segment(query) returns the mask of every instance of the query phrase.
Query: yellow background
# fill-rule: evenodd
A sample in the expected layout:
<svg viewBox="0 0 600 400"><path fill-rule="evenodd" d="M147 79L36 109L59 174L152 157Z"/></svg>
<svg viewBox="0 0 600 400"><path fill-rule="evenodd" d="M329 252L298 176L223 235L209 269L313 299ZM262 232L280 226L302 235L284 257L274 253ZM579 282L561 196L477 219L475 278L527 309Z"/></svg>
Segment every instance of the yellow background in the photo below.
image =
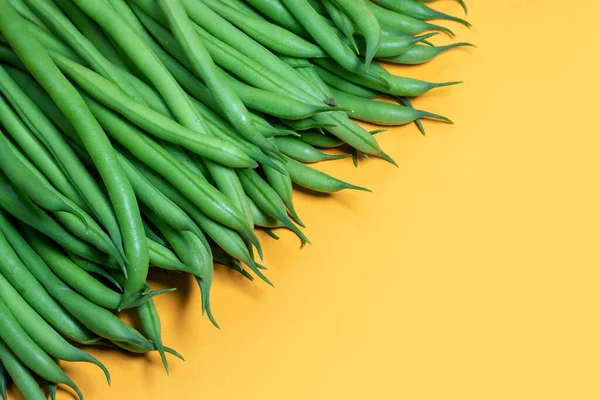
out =
<svg viewBox="0 0 600 400"><path fill-rule="evenodd" d="M219 268L212 295L213 309L221 325L220 332L201 317L197 288L189 281L179 281L180 293L159 297L165 343L185 354L186 363L171 358L171 377L166 376L157 356L129 357L117 353L92 350L113 372L112 390L103 383L100 371L91 366L64 364L89 399L311 399L600 399L599 266L600 216L598 98L598 3L593 1L566 2L554 0L471 0L468 19L475 25L470 30L449 22L460 40L473 41L479 48L454 50L421 67L398 68L395 72L432 81L465 80L464 85L439 89L417 100L416 106L451 117L456 124L425 123L429 135L422 137L413 125L379 134L381 145L399 163L399 169L376 160L354 168L349 160L321 165L324 170L356 184L369 186L374 193L346 192L327 198L297 194L297 204L313 245L299 251L296 238L284 232L280 243L263 237L269 276L276 285L275 290L259 282L250 283ZM460 15L462 11L456 2L434 2L438 9ZM62 391L61 399L72 398ZM440 36L437 43L450 41Z"/></svg>

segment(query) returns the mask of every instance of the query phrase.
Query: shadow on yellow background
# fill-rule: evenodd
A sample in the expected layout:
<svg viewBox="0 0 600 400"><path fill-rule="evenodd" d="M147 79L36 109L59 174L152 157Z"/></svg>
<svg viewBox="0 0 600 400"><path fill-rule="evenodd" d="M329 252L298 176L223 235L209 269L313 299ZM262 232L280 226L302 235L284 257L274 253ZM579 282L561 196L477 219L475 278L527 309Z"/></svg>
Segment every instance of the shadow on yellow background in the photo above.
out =
<svg viewBox="0 0 600 400"><path fill-rule="evenodd" d="M300 251L298 239L283 231L279 242L262 235L272 288L260 282L251 283L219 267L212 295L213 310L223 330L217 330L201 315L198 289L191 280L175 278L180 293L158 297L166 343L184 354L186 363L170 357L171 377L166 376L157 355L135 357L91 349L112 371L113 387L109 389L94 366L63 364L89 399L233 399L256 400L279 399L464 399L600 399L600 364L598 312L600 197L598 189L600 134L596 120L598 100L597 3L527 0L469 1L472 30L450 22L460 41L471 41L479 47L453 50L424 66L395 68L393 72L433 81L465 80L463 85L439 89L415 101L415 106L453 118L455 126L426 121L426 138L412 125L378 135L383 148L399 163L399 169L378 160L364 162L357 170L349 159L321 164L320 168L350 182L370 187L374 193L345 192L326 198L297 193L297 206L313 245ZM461 16L459 3L444 1L434 3L438 9ZM447 37L437 36L436 43L450 43Z"/></svg>

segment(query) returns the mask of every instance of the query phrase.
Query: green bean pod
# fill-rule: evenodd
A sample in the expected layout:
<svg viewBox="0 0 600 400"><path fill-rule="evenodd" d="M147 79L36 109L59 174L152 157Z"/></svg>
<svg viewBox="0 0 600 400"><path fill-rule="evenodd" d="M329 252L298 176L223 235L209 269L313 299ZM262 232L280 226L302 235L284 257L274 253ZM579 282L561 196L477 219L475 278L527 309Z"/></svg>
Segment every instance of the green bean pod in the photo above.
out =
<svg viewBox="0 0 600 400"><path fill-rule="evenodd" d="M379 125L390 126L394 126L407 124L421 118L429 118L449 123L453 123L449 119L432 113L381 101L367 99L344 93L340 91L334 90L334 94L339 103L353 110L347 114L352 118Z"/></svg>
<svg viewBox="0 0 600 400"><path fill-rule="evenodd" d="M371 2L367 2L368 6L379 22L382 26L389 27L396 31L412 35L418 34L428 30L439 31L443 31L451 36L455 36L451 30L445 27L428 23L412 17L408 16L389 10Z"/></svg>
<svg viewBox="0 0 600 400"><path fill-rule="evenodd" d="M66 337L80 343L92 344L99 339L79 322L51 297L46 287L46 281L34 274L27 269L44 262L31 249L8 219L4 212L0 210L0 250L2 257L2 270L0 271L19 292L23 297L49 324Z"/></svg>
<svg viewBox="0 0 600 400"><path fill-rule="evenodd" d="M215 12L254 39L269 49L280 54L295 57L307 58L324 57L328 55L318 46L287 30L269 22L251 17L218 0L203 0L203 2Z"/></svg>
<svg viewBox="0 0 600 400"><path fill-rule="evenodd" d="M420 42L422 42L430 37L438 35L440 33L434 32L429 33L418 36L412 36L408 35L402 36L387 36L383 37L382 42L375 55L377 59L392 57L400 55L408 51ZM362 55L364 53L364 47L360 41L359 46Z"/></svg>
<svg viewBox="0 0 600 400"><path fill-rule="evenodd" d="M83 241L74 235L47 214L27 197L12 186L4 174L0 172L0 207L21 221L52 238L67 249L87 259L100 263L104 263L110 260L106 254L101 253L98 249Z"/></svg>
<svg viewBox="0 0 600 400"><path fill-rule="evenodd" d="M118 249L122 252L122 237L114 211L109 200L99 185L75 154L56 127L45 115L45 111L60 118L54 121L64 131L71 130L76 135L72 126L41 86L27 75L14 69L0 67L0 89L7 98L29 129L50 151L58 165L82 196L93 213L106 229ZM31 98L48 108L42 111Z"/></svg>
<svg viewBox="0 0 600 400"><path fill-rule="evenodd" d="M304 142L312 146L322 148L336 148L341 146L345 143L343 141L332 135L313 130L312 130L302 132L299 139Z"/></svg>
<svg viewBox="0 0 600 400"><path fill-rule="evenodd" d="M271 20L290 31L302 36L307 36L308 34L304 28L280 0L245 0L251 5Z"/></svg>
<svg viewBox="0 0 600 400"><path fill-rule="evenodd" d="M375 0L376 3L390 10L415 18L421 20L431 20L436 19L447 20L457 22L469 27L472 25L470 23L463 19L446 14L433 9L418 1L414 0Z"/></svg>
<svg viewBox="0 0 600 400"><path fill-rule="evenodd" d="M45 396L36 380L30 370L11 350L4 341L0 337L0 365L4 365L8 373L23 396L28 400L46 400L46 396ZM4 400L8 400L5 391L1 396Z"/></svg>
<svg viewBox="0 0 600 400"><path fill-rule="evenodd" d="M268 214L256 205L257 204L248 197L248 199L255 224L260 227L267 228L287 228L285 224Z"/></svg>
<svg viewBox="0 0 600 400"><path fill-rule="evenodd" d="M67 361L80 361L92 363L99 367L104 373L107 380L110 386L110 375L105 366L92 356L84 351L75 347L68 342L56 331L24 300L19 293L1 273L0 275L0 298L9 310L15 317L26 332L43 350L53 357Z"/></svg>
<svg viewBox="0 0 600 400"><path fill-rule="evenodd" d="M269 167L262 167L268 182L273 189L279 196L283 202L289 213L297 224L302 227L306 227L299 217L295 209L293 202L293 185L289 173L282 173ZM281 169L285 169L285 162L280 162Z"/></svg>
<svg viewBox="0 0 600 400"><path fill-rule="evenodd" d="M323 0L323 4L329 15L334 23L340 30L345 36L354 51L358 54L358 48L354 38L354 34L356 33L354 24L348 15L343 12L338 7L332 0Z"/></svg>
<svg viewBox="0 0 600 400"><path fill-rule="evenodd" d="M83 397L79 389L75 384L62 370L54 361L26 332L15 318L2 300L0 300L0 336L4 342L25 365L42 378L50 382L61 383L71 387L77 394L79 399L82 400Z"/></svg>
<svg viewBox="0 0 600 400"><path fill-rule="evenodd" d="M434 58L439 54L454 48L467 46L474 47L473 44L465 42L460 42L442 46L429 46L417 45L411 48L404 53L396 56L382 58L382 61L398 64L402 64L413 65L426 63Z"/></svg>
<svg viewBox="0 0 600 400"><path fill-rule="evenodd" d="M118 290L122 292L123 288L120 283L115 280L113 276L109 274L106 270L107 269L114 271L119 269L114 267L111 265L106 265L103 267L97 264L83 258L71 252L66 251L68 256L78 267L92 275L97 275L103 278L115 286ZM122 272L126 273L126 270L122 270Z"/></svg>
<svg viewBox="0 0 600 400"><path fill-rule="evenodd" d="M238 170L238 175L246 193L258 206L270 215L281 221L300 238L303 246L310 242L300 229L290 220L287 214L285 205L275 190L261 178L255 170Z"/></svg>
<svg viewBox="0 0 600 400"><path fill-rule="evenodd" d="M10 7L7 1L3 0L0 4L0 29L28 69L36 79L46 90L72 123L97 167L111 199L123 237L124 249L130 270L123 300L125 301L139 291L145 282L148 268L149 258L145 235L135 195L119 165L108 139L76 90L61 73L43 47L33 38L27 34L27 30L18 14Z"/></svg>
<svg viewBox="0 0 600 400"><path fill-rule="evenodd" d="M379 23L372 11L368 7L366 1L360 0L331 0L350 17L366 41L365 64L365 71L367 71L381 44L382 40L382 35Z"/></svg>
<svg viewBox="0 0 600 400"><path fill-rule="evenodd" d="M0 399L5 400L7 400L7 379L8 373L2 362L2 353L0 349Z"/></svg>
<svg viewBox="0 0 600 400"><path fill-rule="evenodd" d="M390 85L388 86L382 84L377 80L373 79L369 76L362 74L355 74L340 68L334 63L329 60L323 59L315 59L314 62L321 67L347 80L356 84L361 85L374 90L396 96L401 96L414 97L422 95L432 89L457 84L462 82L456 82L434 83L387 74L386 78ZM378 70L375 70L375 62L372 69L375 73L385 75Z"/></svg>
<svg viewBox="0 0 600 400"><path fill-rule="evenodd" d="M329 121L321 122L323 121L318 121L312 117L299 120L295 120L281 119L282 123L288 126L296 131L304 131L312 129L324 129L333 128L337 126Z"/></svg>
<svg viewBox="0 0 600 400"><path fill-rule="evenodd" d="M186 265L182 263L172 251L163 245L150 239L149 238L149 243L151 264L156 267L167 270L179 271L184 272L191 273L191 270Z"/></svg>
<svg viewBox="0 0 600 400"><path fill-rule="evenodd" d="M33 35L46 49L51 50L70 58L81 64L86 64L85 60L80 57L74 50L55 36L50 32L28 21L24 21L31 35Z"/></svg>
<svg viewBox="0 0 600 400"><path fill-rule="evenodd" d="M223 75L216 66L201 40L196 33L192 22L186 13L185 2L177 0L157 0L177 41L183 48L194 71L207 85L216 102L226 115L228 120L243 136L266 152L277 152L256 130L249 115L248 111L239 97L225 81ZM196 2L195 7L205 7L209 11L213 12L201 2Z"/></svg>
<svg viewBox="0 0 600 400"><path fill-rule="evenodd" d="M287 157L286 158L288 169L293 182L301 186L317 192L327 193L331 193L346 189L351 189L371 192L369 189L350 184L337 179L329 175L303 164L291 158Z"/></svg>
<svg viewBox="0 0 600 400"><path fill-rule="evenodd" d="M354 83L347 80L325 69L318 66L314 66L314 70L319 76L329 87L337 89L346 93L365 98L373 98L378 96L379 92Z"/></svg>
<svg viewBox="0 0 600 400"><path fill-rule="evenodd" d="M150 300L136 309L144 333L151 339L160 355L167 374L169 373L169 369L165 351L162 340L160 318L153 300L151 298Z"/></svg>
<svg viewBox="0 0 600 400"><path fill-rule="evenodd" d="M332 155L321 152L311 145L297 138L291 137L283 137L275 139L277 145L282 153L298 161L305 163L314 163L323 161L340 159L349 157L349 154L340 154Z"/></svg>
<svg viewBox="0 0 600 400"><path fill-rule="evenodd" d="M43 22L31 9L23 0L9 0L10 5L22 16L25 20L34 24L38 27L44 30L48 30L47 26Z"/></svg>

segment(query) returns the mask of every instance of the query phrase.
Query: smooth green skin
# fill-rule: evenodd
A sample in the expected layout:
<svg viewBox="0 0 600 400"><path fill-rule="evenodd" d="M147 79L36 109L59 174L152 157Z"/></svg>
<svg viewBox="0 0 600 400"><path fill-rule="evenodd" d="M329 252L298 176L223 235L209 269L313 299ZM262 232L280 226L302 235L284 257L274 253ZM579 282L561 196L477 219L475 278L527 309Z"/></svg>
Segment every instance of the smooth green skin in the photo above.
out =
<svg viewBox="0 0 600 400"><path fill-rule="evenodd" d="M323 81L328 85L333 88L337 89L346 93L365 98L373 98L378 96L379 92L376 91L351 82L325 69L318 66L314 66L314 70Z"/></svg>
<svg viewBox="0 0 600 400"><path fill-rule="evenodd" d="M222 225L209 218L204 214L188 199L169 182L164 179L141 163L131 160L138 170L161 192L171 199L176 204L185 211L216 244L233 257L240 260L246 264L259 276L268 283L270 283L259 270L252 258L244 242L237 232Z"/></svg>
<svg viewBox="0 0 600 400"><path fill-rule="evenodd" d="M254 39L269 49L280 54L295 57L304 58L327 57L327 54L318 46L287 30L267 21L253 18L218 0L202 0L207 6Z"/></svg>
<svg viewBox="0 0 600 400"><path fill-rule="evenodd" d="M308 36L308 33L293 15L280 0L245 0L251 5L271 20L290 31L302 36Z"/></svg>
<svg viewBox="0 0 600 400"><path fill-rule="evenodd" d="M282 0L283 3L309 33L325 52L331 56L338 64L347 70L357 72L363 70L363 65L354 52L341 41L337 36L335 31L332 26L325 22L324 18L313 9L308 1L304 0Z"/></svg>
<svg viewBox="0 0 600 400"><path fill-rule="evenodd" d="M78 321L74 319L72 315L53 299L46 288L40 282L46 285L46 280L38 280L41 276L32 274L29 269L44 263L31 249L7 218L4 212L0 209L0 250L2 257L2 270L0 271L19 292L26 301L54 328L64 336L80 343L91 344L99 339Z"/></svg>
<svg viewBox="0 0 600 400"><path fill-rule="evenodd" d="M46 49L50 49L73 59L82 64L86 63L74 50L63 42L55 37L52 33L47 30L45 30L32 23L26 20L25 22L29 31Z"/></svg>
<svg viewBox="0 0 600 400"><path fill-rule="evenodd" d="M290 177L286 169L285 163L280 161L280 169L285 169L285 173L282 173L270 167L263 167L263 168L267 181L273 189L279 196L292 217L300 226L305 227L304 223L300 219L295 209L293 202L293 185ZM277 144L274 140L273 143Z"/></svg>
<svg viewBox="0 0 600 400"><path fill-rule="evenodd" d="M447 118L423 111L412 108L375 100L366 99L361 97L355 96L339 91L333 89L337 102L353 111L347 114L352 118L384 126L394 126L407 124L421 118L429 118L446 122L451 123Z"/></svg>
<svg viewBox="0 0 600 400"><path fill-rule="evenodd" d="M110 255L116 259L123 265L121 255L108 236L87 213L66 197L59 193L27 159L3 135L0 130L0 166L17 189L27 196L44 209L51 211L54 215L71 233L105 253Z"/></svg>
<svg viewBox="0 0 600 400"><path fill-rule="evenodd" d="M73 125L88 152L91 156L107 189L116 214L123 239L125 255L128 261L129 274L123 297L124 302L141 290L145 282L149 263L149 254L140 213L134 193L116 158L110 142L76 90L61 73L39 42L27 34L27 29L20 18L9 5L7 0L1 0L0 5L0 29L28 69L36 79L46 90Z"/></svg>
<svg viewBox="0 0 600 400"><path fill-rule="evenodd" d="M13 353L4 341L0 338L0 365L4 365L4 367L25 399L30 400L47 400L39 385L27 366ZM0 396L6 400L8 399L5 392Z"/></svg>
<svg viewBox="0 0 600 400"><path fill-rule="evenodd" d="M52 1L46 0L25 0L39 16L43 19L45 23L55 35L67 44L95 71L112 82L121 90L137 102L143 104L144 100L137 92L130 82L119 73L116 66L99 51L90 40L86 38L58 7Z"/></svg>
<svg viewBox="0 0 600 400"><path fill-rule="evenodd" d="M453 32L447 28L429 23L389 10L371 2L368 2L367 4L372 13L376 16L381 26L390 28L395 31L412 35L419 34L425 31L443 31L451 36L455 36Z"/></svg>
<svg viewBox="0 0 600 400"><path fill-rule="evenodd" d="M160 318L153 300L147 302L136 309L143 331L152 341L156 347L161 357L163 364L165 367L167 374L169 374L169 369L163 344L162 339Z"/></svg>
<svg viewBox="0 0 600 400"><path fill-rule="evenodd" d="M420 42L438 34L437 32L430 33L418 36L387 36L383 37L381 45L375 54L375 57L379 59L381 58L392 57L405 53ZM364 45L361 44L359 47L361 51L361 54L364 54Z"/></svg>
<svg viewBox="0 0 600 400"><path fill-rule="evenodd" d="M42 29L47 29L42 20L31 10L27 4L25 4L24 0L9 0L9 2L14 9L25 19L30 22L34 23L34 24Z"/></svg>
<svg viewBox="0 0 600 400"><path fill-rule="evenodd" d="M358 49L354 38L354 34L356 33L354 24L348 15L341 11L335 3L331 0L323 0L323 4L328 13L335 25L339 28L346 38L350 43L355 52L358 53Z"/></svg>
<svg viewBox="0 0 600 400"><path fill-rule="evenodd" d="M84 199L93 213L106 229L118 249L122 251L122 238L118 223L112 205L100 186L70 147L56 127L32 99L33 97L39 102L49 105L52 109L54 114L60 115L68 127L75 133L73 128L42 87L27 75L13 68L0 68L0 89L32 133L45 145L53 156L55 161ZM32 97L27 96L26 92Z"/></svg>
<svg viewBox="0 0 600 400"><path fill-rule="evenodd" d="M124 288L104 269L114 270L118 270L118 268L115 268L111 265L107 265L104 267L99 266L99 265L92 262L70 252L66 252L69 257L78 267L87 272L93 275L97 275L105 279L115 286L118 290L122 292ZM121 271L125 272L126 270Z"/></svg>
<svg viewBox="0 0 600 400"><path fill-rule="evenodd" d="M69 198L87 212L89 210L86 203L54 160L49 152L29 130L15 113L3 97L0 97L0 121L7 132L27 156L35 165L61 193Z"/></svg>
<svg viewBox="0 0 600 400"><path fill-rule="evenodd" d="M185 2L178 0L158 0L164 15L177 41L182 47L194 71L206 84L218 105L224 112L229 122L247 139L265 151L272 152L277 152L255 128L247 109L239 97L226 81L222 73L217 67L205 47L202 41L195 32L194 25L186 12L190 8L185 6ZM194 7L203 7L210 10L206 5L197 1Z"/></svg>
<svg viewBox="0 0 600 400"><path fill-rule="evenodd" d="M312 129L319 129L323 128L324 129L332 128L336 125L330 124L329 122L325 122L317 121L314 117L310 117L300 120L293 120L281 119L281 122L296 131L304 131Z"/></svg>
<svg viewBox="0 0 600 400"><path fill-rule="evenodd" d="M331 193L346 189L352 189L365 191L369 191L371 190L344 182L295 160L286 156L287 167L293 182L303 187L322 193Z"/></svg>
<svg viewBox="0 0 600 400"><path fill-rule="evenodd" d="M277 145L282 153L298 161L305 163L314 163L323 161L340 159L349 157L349 154L331 155L321 152L311 145L295 137L282 137L275 139Z"/></svg>
<svg viewBox="0 0 600 400"><path fill-rule="evenodd" d="M188 267L183 264L171 250L167 248L163 245L148 238L149 242L151 264L156 267L163 269L169 270L186 272L191 273Z"/></svg>
<svg viewBox="0 0 600 400"><path fill-rule="evenodd" d="M74 291L55 275L40 256L31 247L39 242L39 236L29 228L23 227L22 231L24 242L19 244L19 249L28 260L23 262L31 272L44 286L49 293L70 313L87 328L96 334L115 342L131 343L131 345L151 351L155 347L137 331L122 321L112 312L97 305Z"/></svg>
<svg viewBox="0 0 600 400"><path fill-rule="evenodd" d="M301 133L300 140L310 145L321 148L336 148L341 146L345 143L337 138L331 135L312 130Z"/></svg>
<svg viewBox="0 0 600 400"><path fill-rule="evenodd" d="M61 56L53 53L53 58L62 71L81 87L87 93L83 96L87 103L87 94L126 118L152 135L165 141L183 146L204 157L235 168L256 167L256 162L246 155L242 148L218 138L203 133L199 134L181 125L169 118L131 99L107 80L90 70L80 66Z"/></svg>
<svg viewBox="0 0 600 400"><path fill-rule="evenodd" d="M89 40L91 41L95 48L99 50L105 57L118 67L125 70L128 70L128 65L119 54L117 50L108 39L100 27L90 18L84 13L70 0L54 0L54 3L58 5L82 34Z"/></svg>
<svg viewBox="0 0 600 400"><path fill-rule="evenodd" d="M281 221L301 239L303 246L310 242L298 227L295 226L288 216L285 205L276 191L253 170L239 170L238 175L246 193L264 212Z"/></svg>
<svg viewBox="0 0 600 400"><path fill-rule="evenodd" d="M265 20L265 18L242 0L223 0L223 3L227 4L228 6L232 7L241 12L242 12L247 15L258 19Z"/></svg>
<svg viewBox="0 0 600 400"><path fill-rule="evenodd" d="M100 263L106 263L110 261L109 257L94 247L78 238L47 214L27 197L10 183L4 174L0 172L0 206L9 213L21 221L50 237L67 249L87 259Z"/></svg>
<svg viewBox="0 0 600 400"><path fill-rule="evenodd" d="M206 313L211 321L217 328L219 327L215 320L211 310L210 301L210 290L212 283L214 266L210 247L206 247L202 241L196 236L189 232L177 231L172 229L151 213L145 213L166 238L179 258L193 271L199 285L201 291L203 315Z"/></svg>
<svg viewBox="0 0 600 400"><path fill-rule="evenodd" d="M216 15L198 15L189 15L197 22L204 18L206 23L204 27L211 30L211 34L197 26L196 30L205 42L206 47L215 61L224 68L242 78L253 86L308 102L321 101L328 96L316 87L305 80L290 66L256 42L234 28L226 21ZM377 143L368 132L348 119L347 115L341 111L315 115L314 118L329 126L328 130L352 146L366 153L378 156L393 162L379 147ZM133 0L135 4L154 17L160 18L160 14L153 5L151 0ZM210 34L218 35L218 39Z"/></svg>
<svg viewBox="0 0 600 400"><path fill-rule="evenodd" d="M67 385L77 392L79 399L84 399L79 389L75 384L62 370L56 363L27 333L21 326L2 300L0 300L0 336L4 342L25 365L42 378L48 381Z"/></svg>
<svg viewBox="0 0 600 400"><path fill-rule="evenodd" d="M110 375L104 365L92 356L84 351L75 347L68 342L55 330L23 299L19 293L1 273L0 275L0 298L9 310L16 318L21 326L32 339L46 352L51 356L58 359L68 361L82 361L92 363L96 365L103 370L107 380L110 386Z"/></svg>
<svg viewBox="0 0 600 400"><path fill-rule="evenodd" d="M173 229L192 232L198 236L203 236L200 230L197 226L185 212L175 204L166 196L155 188L125 157L121 157L120 162L130 181L138 198L145 206L149 208Z"/></svg>
<svg viewBox="0 0 600 400"><path fill-rule="evenodd" d="M329 92L329 88L328 87L319 76L315 70L314 65L313 67L312 63L310 67L302 68L297 68L298 73L304 77L310 82L316 86L320 90L328 96L326 102L333 106L337 106L334 99Z"/></svg>
<svg viewBox="0 0 600 400"><path fill-rule="evenodd" d="M399 64L403 64L414 65L426 63L434 58L439 54L454 48L466 46L474 47L471 43L463 42L442 46L429 46L417 45L411 48L403 54L393 57L382 58L382 61Z"/></svg>
<svg viewBox="0 0 600 400"><path fill-rule="evenodd" d="M463 19L451 16L433 9L418 1L412 0L373 0L378 4L390 10L415 18L421 20L428 20L437 19L448 20L458 22L468 27L472 25Z"/></svg>
<svg viewBox="0 0 600 400"><path fill-rule="evenodd" d="M396 96L416 97L424 94L434 88L453 85L461 82L432 83L383 73L382 71L376 70L376 63L372 64L372 71L377 74L384 75L386 79L390 84L388 87L372 77L365 75L355 74L340 68L332 60L322 59L314 59L315 64L344 79L353 83L381 92Z"/></svg>
<svg viewBox="0 0 600 400"><path fill-rule="evenodd" d="M220 192L199 176L180 164L157 142L145 135L132 125L122 119L117 115L106 109L102 110L102 105L90 103L90 105L107 132L121 143L133 154L145 164L166 178L208 215L223 224L232 228L249 237L255 236L253 232L249 232L246 221L241 214L225 195Z"/></svg>
<svg viewBox="0 0 600 400"><path fill-rule="evenodd" d="M250 205L254 221L256 225L261 227L268 228L283 228L287 226L284 223L271 216L258 207L249 197L248 201Z"/></svg>
<svg viewBox="0 0 600 400"><path fill-rule="evenodd" d="M366 42L365 65L365 70L368 70L371 62L376 55L382 41L382 34L378 20L368 7L366 1L360 0L332 0L335 4L349 16L356 26L358 31L362 34Z"/></svg>

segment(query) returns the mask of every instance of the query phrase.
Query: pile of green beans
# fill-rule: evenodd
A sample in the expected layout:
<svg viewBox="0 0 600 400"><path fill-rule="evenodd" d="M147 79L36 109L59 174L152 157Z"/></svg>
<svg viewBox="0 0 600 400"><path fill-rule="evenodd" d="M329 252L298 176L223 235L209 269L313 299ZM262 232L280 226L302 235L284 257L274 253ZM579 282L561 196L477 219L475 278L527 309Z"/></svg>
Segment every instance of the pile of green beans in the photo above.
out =
<svg viewBox="0 0 600 400"><path fill-rule="evenodd" d="M395 164L373 136L383 130L369 131L356 120L387 127L415 123L424 134L423 120L452 123L447 117L413 108L410 99L458 82L430 82L391 74L384 66L423 64L452 49L472 45L464 42L436 45L431 42L455 33L434 19L470 26L464 19L437 11L421 0L0 0L0 398L5 400L13 386L27 399L45 399L43 386L53 398L59 384L69 386L81 400L83 394L60 366L61 361L93 363L111 384L109 372L102 363L76 345L106 346L137 354L158 351L168 372L167 354L183 358L162 342L160 318L153 298L176 289L153 290L147 274L150 267L191 275L199 286L203 314L217 327L209 299L216 264L236 271L251 280L257 277L269 284L257 229L278 240L276 228L294 232L303 246L310 243L294 201L294 187L327 195L345 189L370 190L338 179L313 167L316 163L352 157L356 166L360 158L378 157ZM118 313L133 308L140 319L140 331L119 319Z"/></svg>

